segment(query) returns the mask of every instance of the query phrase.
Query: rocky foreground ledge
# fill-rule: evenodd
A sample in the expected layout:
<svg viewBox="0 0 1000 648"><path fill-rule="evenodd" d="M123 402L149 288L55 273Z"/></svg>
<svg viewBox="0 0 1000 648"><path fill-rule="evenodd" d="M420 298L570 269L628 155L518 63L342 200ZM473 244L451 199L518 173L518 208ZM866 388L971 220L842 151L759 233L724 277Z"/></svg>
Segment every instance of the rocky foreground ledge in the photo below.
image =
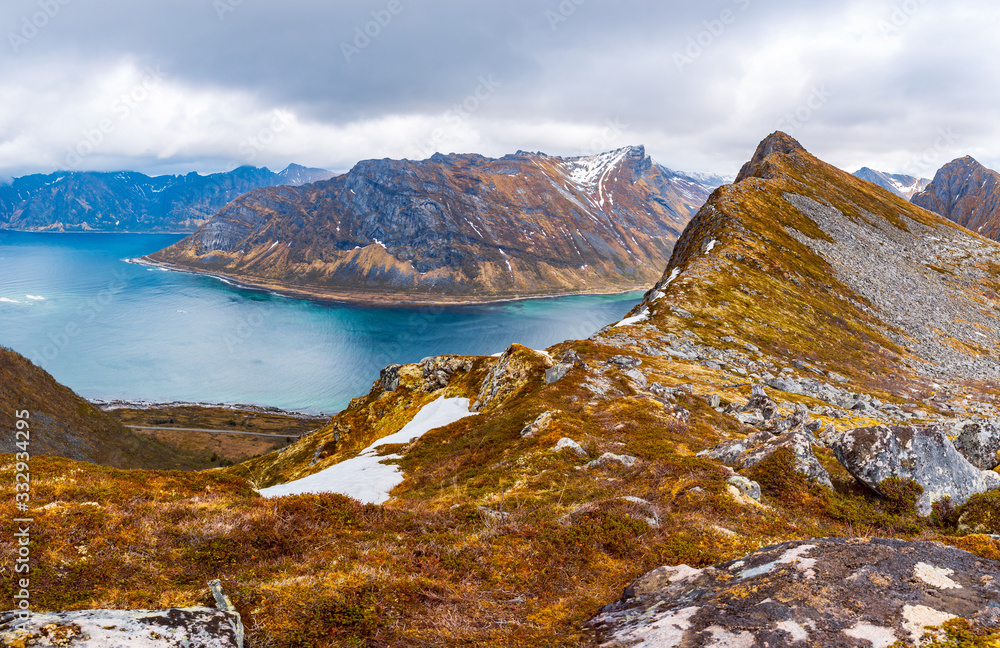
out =
<svg viewBox="0 0 1000 648"><path fill-rule="evenodd" d="M27 620L22 619L18 612L0 612L0 644L10 648L22 648L48 646L81 648L244 648L244 627L240 617L216 580L209 584L219 609L204 607L175 608L164 610L89 610L31 614Z"/></svg>
<svg viewBox="0 0 1000 648"><path fill-rule="evenodd" d="M942 544L884 539L816 539L786 543L761 549L743 558L701 570L685 566L661 567L641 577L626 589L621 600L604 608L590 623L602 646L640 648L691 648L699 646L724 646L728 648L888 647L895 645L924 645L945 624L957 621L988 629L1000 629L1000 564Z"/></svg>

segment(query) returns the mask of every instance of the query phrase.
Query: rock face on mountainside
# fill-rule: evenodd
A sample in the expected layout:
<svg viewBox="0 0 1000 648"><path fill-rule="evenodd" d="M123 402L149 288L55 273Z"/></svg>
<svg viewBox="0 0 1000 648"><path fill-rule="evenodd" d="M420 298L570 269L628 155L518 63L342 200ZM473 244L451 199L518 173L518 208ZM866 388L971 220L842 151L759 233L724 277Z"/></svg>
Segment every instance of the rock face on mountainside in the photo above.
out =
<svg viewBox="0 0 1000 648"><path fill-rule="evenodd" d="M952 161L941 168L927 188L912 198L913 203L942 215L964 227L995 240L1000 240L1000 174L985 167L971 157L967 156Z"/></svg>
<svg viewBox="0 0 1000 648"><path fill-rule="evenodd" d="M675 241L693 213L702 205L712 187L653 163L642 147L629 147L599 155L567 159L523 152L493 160L477 155L440 155L421 161L367 160L339 178L301 188L263 189L244 196L230 204L190 237L149 257L153 260L182 268L218 273L256 284L319 297L378 300L486 300L546 294L627 290L646 287L659 276Z"/></svg>
<svg viewBox="0 0 1000 648"><path fill-rule="evenodd" d="M120 468L168 469L190 467L193 458L183 456L151 439L141 437L57 382L45 371L13 351L0 347L0 412L11 418L1 424L8 430L15 430L17 413L27 412L27 444L19 448L18 441L24 441L25 434L18 438L12 431L0 438L0 453L28 452L32 457L40 455L62 457Z"/></svg>
<svg viewBox="0 0 1000 648"><path fill-rule="evenodd" d="M265 168L241 167L229 172L203 176L196 174L150 177L136 172L59 172L47 175L31 175L14 179L11 184L0 185L0 229L43 231L115 231L126 232L193 231L232 200L253 189L275 186L297 186L331 178L333 172L293 164L277 174Z"/></svg>
<svg viewBox="0 0 1000 648"><path fill-rule="evenodd" d="M591 622L601 645L610 648L694 648L698 646L724 646L730 648L817 648L867 646L887 648L898 641L914 646L937 633L927 628L962 619L986 628L1000 629L1000 564L941 544L878 539L864 540L819 539L793 542L762 549L741 559L698 570L685 565L658 568L630 584L620 601L604 608Z"/></svg>
<svg viewBox="0 0 1000 648"><path fill-rule="evenodd" d="M903 174L891 174L864 167L854 173L855 176L877 185L894 193L899 196L909 200L916 194L925 190L931 180L926 178L918 178Z"/></svg>

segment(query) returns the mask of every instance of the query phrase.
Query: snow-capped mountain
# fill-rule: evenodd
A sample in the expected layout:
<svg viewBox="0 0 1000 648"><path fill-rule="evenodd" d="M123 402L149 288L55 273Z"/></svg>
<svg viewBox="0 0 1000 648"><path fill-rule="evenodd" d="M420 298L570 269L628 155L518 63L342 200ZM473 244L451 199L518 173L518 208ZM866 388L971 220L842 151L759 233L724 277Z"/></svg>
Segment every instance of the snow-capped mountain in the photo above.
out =
<svg viewBox="0 0 1000 648"><path fill-rule="evenodd" d="M299 188L261 189L235 200L192 236L152 256L153 260L187 268L227 274L245 281L308 295L352 299L393 298L404 301L439 300L486 300L544 294L627 290L645 287L660 274L678 236L711 192L704 182L655 164L640 145L588 156L565 158L521 151L495 160L478 155L435 155L426 160L363 160L344 176Z"/></svg>
<svg viewBox="0 0 1000 648"><path fill-rule="evenodd" d="M892 174L875 170L865 167L853 173L855 176L882 187L908 200L918 193L924 190L930 182L929 179L900 174Z"/></svg>

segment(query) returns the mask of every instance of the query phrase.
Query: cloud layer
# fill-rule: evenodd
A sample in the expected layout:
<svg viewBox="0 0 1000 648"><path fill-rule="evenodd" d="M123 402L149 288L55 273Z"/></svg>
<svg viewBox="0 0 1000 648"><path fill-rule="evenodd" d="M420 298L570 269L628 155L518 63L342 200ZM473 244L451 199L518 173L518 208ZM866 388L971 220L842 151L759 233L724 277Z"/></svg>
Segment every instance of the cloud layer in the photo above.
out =
<svg viewBox="0 0 1000 648"><path fill-rule="evenodd" d="M150 173L225 170L244 163L279 168L294 162L344 171L360 159L378 157L424 158L437 151L500 155L522 149L569 155L641 143L658 161L678 169L734 173L762 137L781 127L818 155L851 171L860 166L928 175L952 158L969 153L995 169L1000 165L1000 134L993 110L1000 97L994 29L1000 14L996 4L969 0L943 4L924 1L799 3L783 0L715 0L699 3L645 0L506 0L502 4L451 0L289 0L279 3L260 0L11 0L0 5L0 94L0 176L66 169L134 169Z"/></svg>

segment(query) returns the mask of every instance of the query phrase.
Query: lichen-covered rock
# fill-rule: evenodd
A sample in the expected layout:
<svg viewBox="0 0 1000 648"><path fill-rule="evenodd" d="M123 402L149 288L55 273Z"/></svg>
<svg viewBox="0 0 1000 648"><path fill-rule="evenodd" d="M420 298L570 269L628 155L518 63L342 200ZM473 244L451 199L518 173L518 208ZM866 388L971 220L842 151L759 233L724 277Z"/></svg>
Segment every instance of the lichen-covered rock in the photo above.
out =
<svg viewBox="0 0 1000 648"><path fill-rule="evenodd" d="M698 457L708 458L716 460L725 465L730 466L735 465L738 459L747 451L748 443L747 439L737 439L725 442L711 448L697 453Z"/></svg>
<svg viewBox="0 0 1000 648"><path fill-rule="evenodd" d="M1000 422L991 420L978 420L965 424L962 428L960 433L954 441L955 448L971 463L978 468L984 470L991 470L1000 464Z"/></svg>
<svg viewBox="0 0 1000 648"><path fill-rule="evenodd" d="M529 438L533 437L540 432L548 428L558 411L550 410L541 414L532 422L523 427L519 435L523 438Z"/></svg>
<svg viewBox="0 0 1000 648"><path fill-rule="evenodd" d="M16 612L0 612L0 641L6 646L63 646L71 648L104 648L121 646L131 648L242 648L243 628L238 614L203 607L151 611L90 610L69 612L35 613L23 623Z"/></svg>
<svg viewBox="0 0 1000 648"><path fill-rule="evenodd" d="M588 624L600 644L608 648L695 648L705 646L724 646L730 648L816 648L869 646L887 648L898 641L918 644L928 633L924 626L935 626L959 617L992 629L1000 629L1000 563L936 543L880 539L818 539L791 542L762 549L743 558L700 570L684 565L658 568L630 584L619 601L607 606Z"/></svg>
<svg viewBox="0 0 1000 648"><path fill-rule="evenodd" d="M831 444L838 460L855 478L878 493L880 483L893 476L904 480L913 479L925 489L917 501L917 512L924 516L930 515L933 503L947 496L957 505L961 505L974 495L1000 488L1000 475L991 471L984 471L974 466L957 451L942 427L876 426L851 430L837 437Z"/></svg>
<svg viewBox="0 0 1000 648"><path fill-rule="evenodd" d="M606 452L596 459L585 465L589 468L596 468L600 467L605 468L617 466L620 467L631 467L638 463L638 459L630 455L623 455Z"/></svg>
<svg viewBox="0 0 1000 648"><path fill-rule="evenodd" d="M542 374L556 363L548 355L514 343L498 358L482 384L478 397L470 409L474 412L479 412L490 408L500 403L523 387L534 372Z"/></svg>
<svg viewBox="0 0 1000 648"><path fill-rule="evenodd" d="M790 448L795 456L794 470L805 475L811 480L832 489L832 482L829 474L822 466L812 450L813 438L801 431L792 431L776 437L758 446L750 448L744 454L737 458L735 465L745 469L754 467L781 448Z"/></svg>
<svg viewBox="0 0 1000 648"><path fill-rule="evenodd" d="M761 489L758 483L742 476L737 475L728 478L727 483L735 488L745 495L758 502L761 500Z"/></svg>
<svg viewBox="0 0 1000 648"><path fill-rule="evenodd" d="M580 457L587 457L588 455L587 451L575 441L567 437L564 437L557 442L553 449L554 451L559 452L567 450Z"/></svg>

